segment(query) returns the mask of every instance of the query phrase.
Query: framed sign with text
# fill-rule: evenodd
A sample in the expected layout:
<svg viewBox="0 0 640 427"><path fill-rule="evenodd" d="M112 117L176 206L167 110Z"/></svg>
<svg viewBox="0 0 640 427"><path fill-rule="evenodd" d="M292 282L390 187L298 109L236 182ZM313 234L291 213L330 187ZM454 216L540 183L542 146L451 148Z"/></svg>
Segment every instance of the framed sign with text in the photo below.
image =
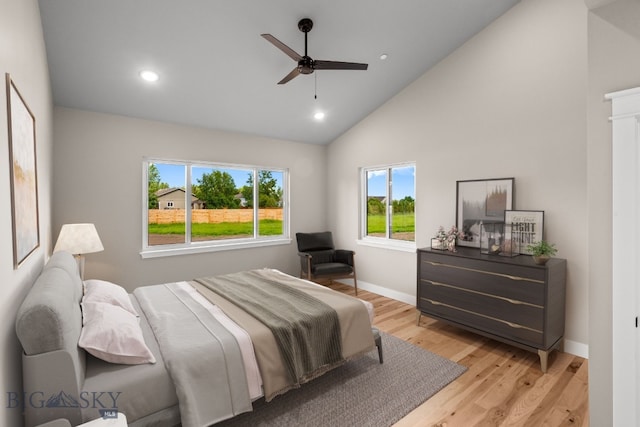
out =
<svg viewBox="0 0 640 427"><path fill-rule="evenodd" d="M511 224L512 238L517 241L516 247L520 247L520 253L525 254L530 254L526 246L543 240L544 218L544 211L505 210L505 224Z"/></svg>

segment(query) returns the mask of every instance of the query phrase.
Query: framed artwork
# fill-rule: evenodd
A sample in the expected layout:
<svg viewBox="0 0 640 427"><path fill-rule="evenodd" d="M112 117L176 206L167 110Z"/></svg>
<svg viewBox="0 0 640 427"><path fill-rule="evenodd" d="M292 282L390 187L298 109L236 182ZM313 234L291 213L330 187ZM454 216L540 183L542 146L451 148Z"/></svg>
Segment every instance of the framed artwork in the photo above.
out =
<svg viewBox="0 0 640 427"><path fill-rule="evenodd" d="M517 243L516 247L520 248L519 253L524 254L531 254L527 249L527 245L543 240L544 224L544 211L505 210L504 220L506 224L512 224L512 237Z"/></svg>
<svg viewBox="0 0 640 427"><path fill-rule="evenodd" d="M13 239L14 269L18 266L40 245L36 157L35 118L8 73L6 79L9 151Z"/></svg>
<svg viewBox="0 0 640 427"><path fill-rule="evenodd" d="M458 239L458 246L480 247L481 223L504 223L504 211L513 209L514 183L514 178L495 179L457 181L457 189L456 224L459 230L463 233L463 237Z"/></svg>

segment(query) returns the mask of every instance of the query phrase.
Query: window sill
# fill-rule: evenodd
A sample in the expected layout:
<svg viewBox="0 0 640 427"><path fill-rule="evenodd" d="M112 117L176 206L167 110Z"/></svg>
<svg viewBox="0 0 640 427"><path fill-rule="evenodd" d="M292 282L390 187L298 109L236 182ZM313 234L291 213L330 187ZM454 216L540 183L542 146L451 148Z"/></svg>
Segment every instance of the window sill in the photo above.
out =
<svg viewBox="0 0 640 427"><path fill-rule="evenodd" d="M188 246L182 245L168 245L158 246L151 248L146 248L140 252L140 256L144 259L204 253L233 250L273 246L280 245L287 245L291 243L291 238L282 238L278 239L249 240L210 244L205 243L201 244L193 244Z"/></svg>
<svg viewBox="0 0 640 427"><path fill-rule="evenodd" d="M410 242L397 240L387 239L363 238L356 241L358 245L380 248L398 251L415 253L417 249L416 242Z"/></svg>

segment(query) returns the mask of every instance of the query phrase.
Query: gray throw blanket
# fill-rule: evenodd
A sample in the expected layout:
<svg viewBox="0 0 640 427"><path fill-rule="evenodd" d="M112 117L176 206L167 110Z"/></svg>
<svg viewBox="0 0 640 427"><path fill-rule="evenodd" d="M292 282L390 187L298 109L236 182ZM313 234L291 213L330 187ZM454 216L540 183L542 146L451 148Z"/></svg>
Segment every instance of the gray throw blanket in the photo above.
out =
<svg viewBox="0 0 640 427"><path fill-rule="evenodd" d="M342 354L340 325L336 311L325 303L307 294L288 285L273 281L261 274L261 269L212 277L196 279L196 281L248 312L271 330L278 344L283 361L294 386L298 386L320 374L344 360Z"/></svg>
<svg viewBox="0 0 640 427"><path fill-rule="evenodd" d="M234 337L210 312L176 284L148 286L137 288L134 293L157 339L165 364L174 383L179 401L180 412L183 427L198 427L207 426L252 409L241 353L237 342Z"/></svg>

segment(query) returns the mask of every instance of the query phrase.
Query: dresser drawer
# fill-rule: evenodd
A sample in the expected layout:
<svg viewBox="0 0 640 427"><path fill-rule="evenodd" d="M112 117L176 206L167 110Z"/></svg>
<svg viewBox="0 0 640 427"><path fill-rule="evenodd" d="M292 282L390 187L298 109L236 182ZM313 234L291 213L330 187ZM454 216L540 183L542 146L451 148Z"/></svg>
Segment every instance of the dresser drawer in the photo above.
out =
<svg viewBox="0 0 640 427"><path fill-rule="evenodd" d="M541 306L544 305L545 292L544 270L515 266L504 266L499 264L483 262L475 263L468 259L463 265L459 265L460 260L454 257L447 257L443 259L422 256L420 264L419 278L474 291ZM499 267L492 270L488 267Z"/></svg>
<svg viewBox="0 0 640 427"><path fill-rule="evenodd" d="M512 323L542 332L544 328L544 310L542 306L526 303L516 300L477 292L429 281L423 279L420 291L421 298L442 303L448 306L456 307L464 311L492 318L501 319L508 323Z"/></svg>
<svg viewBox="0 0 640 427"><path fill-rule="evenodd" d="M537 330L490 316L467 311L454 306L450 306L441 302L424 297L419 300L420 312L450 321L455 324L459 324L476 330L485 332L530 346L535 347L540 347L543 343L543 335L542 331Z"/></svg>
<svg viewBox="0 0 640 427"><path fill-rule="evenodd" d="M532 265L528 263L521 263L516 261L523 259L519 257L510 258L492 255L482 259L478 258L472 258L429 252L420 252L421 260L433 262L448 265L454 267L460 267L470 271L479 271L490 272L519 277L523 279L529 279L533 281L544 282L546 274L544 268Z"/></svg>

